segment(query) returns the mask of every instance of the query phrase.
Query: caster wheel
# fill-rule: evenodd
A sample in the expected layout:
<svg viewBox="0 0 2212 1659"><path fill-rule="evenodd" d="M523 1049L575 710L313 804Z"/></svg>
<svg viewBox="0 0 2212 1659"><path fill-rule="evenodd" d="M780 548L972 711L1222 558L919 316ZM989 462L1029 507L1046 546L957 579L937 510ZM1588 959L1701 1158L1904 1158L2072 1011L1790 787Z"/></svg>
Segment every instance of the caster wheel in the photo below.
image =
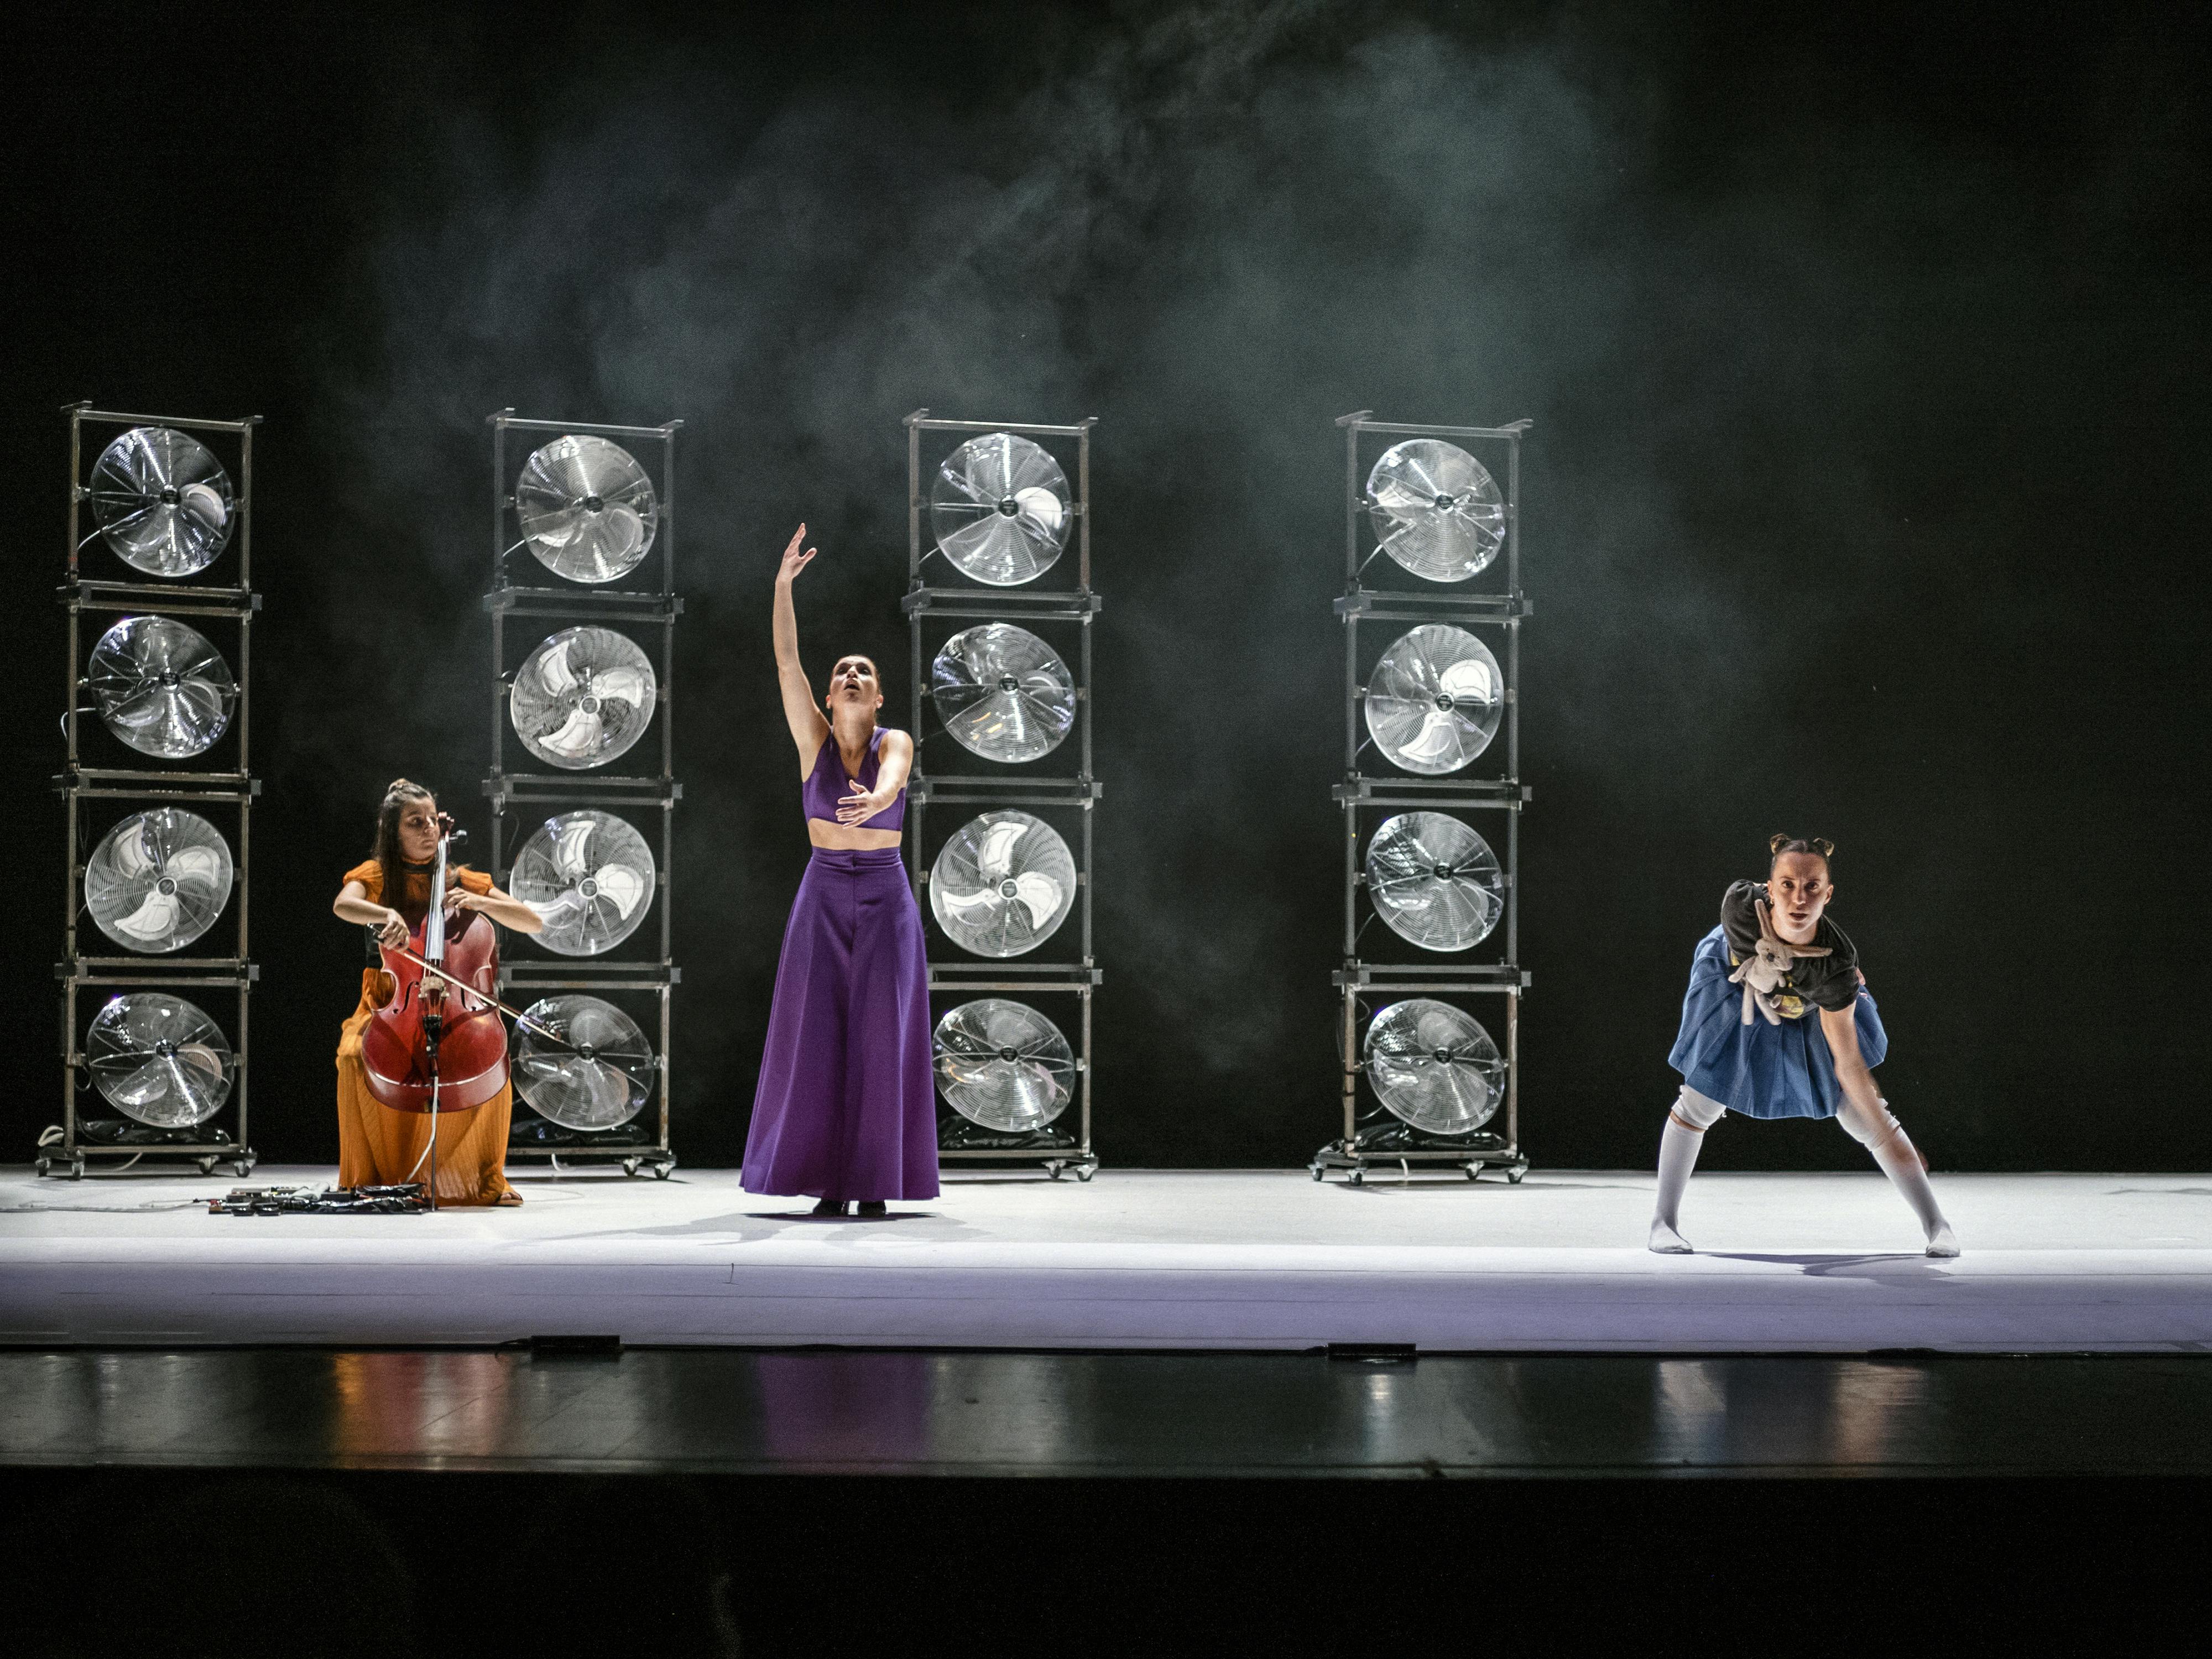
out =
<svg viewBox="0 0 2212 1659"><path fill-rule="evenodd" d="M657 1180L665 1181L670 1178L676 1166L676 1161L672 1158L666 1161L655 1164L653 1170L653 1177Z"/></svg>
<svg viewBox="0 0 2212 1659"><path fill-rule="evenodd" d="M634 1158L623 1159L622 1166L626 1177L635 1177L641 1166L641 1161Z"/></svg>
<svg viewBox="0 0 2212 1659"><path fill-rule="evenodd" d="M80 1181L84 1177L86 1166L83 1159L80 1158L72 1160L71 1166L67 1178L75 1181Z"/></svg>
<svg viewBox="0 0 2212 1659"><path fill-rule="evenodd" d="M1358 1186L1364 1185L1364 1170L1354 1170L1347 1176L1347 1185Z"/></svg>
<svg viewBox="0 0 2212 1659"><path fill-rule="evenodd" d="M216 1158L210 1157L198 1159L198 1173L204 1177L212 1176L218 1162Z"/></svg>
<svg viewBox="0 0 2212 1659"><path fill-rule="evenodd" d="M1310 1174L1313 1181L1316 1182L1322 1182L1324 1178L1324 1173L1322 1168L1317 1166L1310 1166Z"/></svg>
<svg viewBox="0 0 2212 1659"><path fill-rule="evenodd" d="M1054 1182L1061 1181L1064 1172L1064 1167L1056 1164L1050 1164L1046 1166L1048 1175L1049 1179Z"/></svg>
<svg viewBox="0 0 2212 1659"><path fill-rule="evenodd" d="M1087 1166L1077 1169L1076 1173L1079 1182L1086 1184L1091 1182L1095 1173L1095 1169Z"/></svg>
<svg viewBox="0 0 2212 1659"><path fill-rule="evenodd" d="M241 1180L250 1176L255 1167L255 1159L239 1159L233 1163L232 1167L234 1176Z"/></svg>
<svg viewBox="0 0 2212 1659"><path fill-rule="evenodd" d="M34 1175L39 1177L45 1177L52 1168L52 1161L48 1157L41 1156L34 1159L33 1165Z"/></svg>
<svg viewBox="0 0 2212 1659"><path fill-rule="evenodd" d="M1507 1171L1507 1177L1510 1184L1520 1184L1527 1172L1526 1166L1510 1167Z"/></svg>
<svg viewBox="0 0 2212 1659"><path fill-rule="evenodd" d="M1479 1181L1481 1165L1471 1165L1467 1168L1465 1172L1470 1182Z"/></svg>

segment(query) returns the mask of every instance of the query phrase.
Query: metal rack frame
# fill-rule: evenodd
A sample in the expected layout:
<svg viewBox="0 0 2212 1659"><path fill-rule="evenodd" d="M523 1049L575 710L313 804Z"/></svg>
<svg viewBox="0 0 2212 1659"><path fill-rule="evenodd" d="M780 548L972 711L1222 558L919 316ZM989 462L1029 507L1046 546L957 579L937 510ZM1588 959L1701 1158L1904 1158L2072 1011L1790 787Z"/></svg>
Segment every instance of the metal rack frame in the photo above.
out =
<svg viewBox="0 0 2212 1659"><path fill-rule="evenodd" d="M673 814L683 792L673 771L674 628L684 605L675 590L676 505L674 448L681 419L651 427L520 418L508 407L486 417L492 432L492 572L483 605L491 617L491 765L482 787L492 810L490 872L495 883L506 881L510 816L520 820L531 808L563 804L600 809L626 806L657 809L661 816L656 893L660 931L655 960L564 959L501 963L501 990L651 993L658 1002L658 1128L654 1142L606 1140L554 1147L508 1145L507 1158L621 1165L628 1176L645 1168L665 1180L677 1166L671 1139L672 994L682 974L672 960ZM507 622L532 618L573 623L623 624L659 630L656 718L661 729L659 775L602 775L547 769L514 769L509 766L511 676L506 660ZM507 559L523 547L507 456L508 432L658 441L662 447L658 495L659 585L647 589L525 586L510 580Z"/></svg>
<svg viewBox="0 0 2212 1659"><path fill-rule="evenodd" d="M61 988L62 1139L39 1147L33 1167L40 1176L64 1162L70 1179L82 1178L89 1159L192 1163L206 1176L225 1162L242 1179L258 1161L249 1138L250 993L259 975L250 950L251 809L260 787L250 764L251 629L262 599L252 587L252 439L262 416L222 420L143 415L95 409L88 399L67 405L70 453L66 579L57 595L67 612L68 657L64 769L53 781L64 803L66 848L63 958L54 969ZM81 1139L76 1094L87 1064L78 1030L80 994L88 988L124 986L155 989L231 989L236 994L234 1087L224 1109L235 1111L235 1142L198 1139L147 1146L87 1144ZM234 434L240 447L234 502L239 567L235 585L88 579L82 568L82 507L90 493L83 480L83 428L87 426L153 427ZM87 612L228 618L238 623L237 701L230 726L237 744L235 769L228 771L86 766L80 746L80 700L85 688L83 619ZM232 953L219 957L184 954L92 956L81 952L78 924L84 872L82 802L91 800L236 805L239 816L233 899L237 932Z"/></svg>
<svg viewBox="0 0 2212 1659"><path fill-rule="evenodd" d="M1364 410L1337 419L1346 438L1345 592L1333 605L1344 630L1345 779L1331 793L1343 811L1342 964L1331 976L1340 997L1341 1136L1319 1148L1307 1167L1316 1182L1337 1170L1358 1185L1370 1168L1457 1167L1471 1180L1493 1166L1517 1184L1529 1166L1519 1138L1519 1003L1532 978L1518 963L1519 818L1534 792L1522 782L1519 725L1521 624L1532 610L1521 588L1519 507L1520 441L1533 423L1525 419L1495 428L1383 422ZM1505 815L1504 961L1493 963L1368 963L1358 957L1361 813L1370 809L1502 811ZM1395 773L1368 777L1359 770L1364 696L1358 630L1362 621L1494 626L1504 629L1504 777L1492 779L1417 778ZM1359 468L1361 437L1371 434L1390 438L1429 437L1500 444L1505 447L1504 592L1455 593L1369 588L1363 582L1364 565L1380 554L1379 547L1361 556L1361 526L1368 504ZM1359 1120L1360 1000L1368 993L1502 994L1505 1002L1504 1133L1486 1129L1462 1137L1425 1134L1391 1117L1364 1132Z"/></svg>
<svg viewBox="0 0 2212 1659"><path fill-rule="evenodd" d="M1103 976L1094 957L1092 915L1094 809L1103 791L1093 775L1091 624L1103 604L1091 587L1091 436L1096 416L1070 425L937 419L924 407L905 416L908 465L909 588L901 600L910 631L910 692L915 757L908 787L909 883L925 912L924 824L932 802L969 809L1015 806L1075 809L1082 814L1079 864L1079 960L1042 963L932 957L928 966L930 992L1069 994L1079 999L1077 1132L1071 1146L1049 1144L1069 1137L1044 1133L1029 1146L939 1147L940 1161L1042 1165L1055 1181L1069 1170L1087 1182L1099 1166L1093 1143L1092 1002ZM924 763L927 705L924 623L935 618L1070 623L1080 633L1076 675L1078 767L1076 775L929 775ZM972 436L997 433L1076 441L1076 586L1064 589L930 586L922 568L936 548L924 549L921 441L925 432Z"/></svg>

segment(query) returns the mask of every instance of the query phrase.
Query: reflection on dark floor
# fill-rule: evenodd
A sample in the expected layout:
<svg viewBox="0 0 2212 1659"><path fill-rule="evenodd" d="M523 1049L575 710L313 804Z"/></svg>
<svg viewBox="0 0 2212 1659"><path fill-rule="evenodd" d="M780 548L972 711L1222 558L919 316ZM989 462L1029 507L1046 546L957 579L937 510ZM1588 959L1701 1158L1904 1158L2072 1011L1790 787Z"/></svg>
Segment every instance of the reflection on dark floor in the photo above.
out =
<svg viewBox="0 0 2212 1659"><path fill-rule="evenodd" d="M1380 1363L1309 1355L635 1350L603 1358L533 1356L526 1352L262 1350L0 1352L0 1462L17 1464L976 1475L1485 1475L1631 1474L2212 1474L2212 1359L2195 1358L1650 1358L1639 1356L1440 1357Z"/></svg>
<svg viewBox="0 0 2212 1659"><path fill-rule="evenodd" d="M478 1656L489 1652L845 1656L917 1650L1097 1655L1371 1653L1378 1647L1717 1655L1863 1650L2075 1651L2158 1642L2201 1624L2209 1608L2197 1520L2212 1492L2212 1361L2196 1359L1448 1358L1380 1364L1308 1356L639 1351L600 1359L477 1352L291 1351L0 1352L0 1556L14 1571L8 1652L33 1659L177 1653Z"/></svg>

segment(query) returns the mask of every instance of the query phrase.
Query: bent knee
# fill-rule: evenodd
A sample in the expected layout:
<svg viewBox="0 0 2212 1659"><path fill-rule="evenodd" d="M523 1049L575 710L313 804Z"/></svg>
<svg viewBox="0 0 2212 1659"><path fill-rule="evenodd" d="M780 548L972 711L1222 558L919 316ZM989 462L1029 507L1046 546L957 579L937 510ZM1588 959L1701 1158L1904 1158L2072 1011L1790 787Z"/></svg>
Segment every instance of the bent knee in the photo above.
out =
<svg viewBox="0 0 2212 1659"><path fill-rule="evenodd" d="M1879 1101L1870 1111L1846 1099L1839 1108L1837 1119L1847 1133L1863 1145L1871 1148L1888 1140L1901 1128L1900 1123L1889 1110L1886 1100Z"/></svg>
<svg viewBox="0 0 2212 1659"><path fill-rule="evenodd" d="M1727 1109L1724 1104L1711 1099L1685 1085L1670 1110L1670 1116L1685 1127L1701 1133L1718 1121Z"/></svg>

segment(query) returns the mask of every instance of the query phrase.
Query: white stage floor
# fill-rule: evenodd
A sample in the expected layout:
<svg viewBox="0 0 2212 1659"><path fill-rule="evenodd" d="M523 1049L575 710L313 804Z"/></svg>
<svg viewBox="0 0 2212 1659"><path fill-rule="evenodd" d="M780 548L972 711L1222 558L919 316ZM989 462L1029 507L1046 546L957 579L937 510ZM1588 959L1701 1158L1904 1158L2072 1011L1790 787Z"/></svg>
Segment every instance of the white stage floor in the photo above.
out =
<svg viewBox="0 0 2212 1659"><path fill-rule="evenodd" d="M125 1175L66 1182L0 1170L0 1342L15 1345L489 1345L542 1334L615 1334L631 1345L831 1345L940 1348L1304 1349L1333 1343L1416 1345L1422 1351L1838 1352L1923 1347L1960 1352L2212 1352L2212 1176L1939 1175L1937 1187L1966 1253L1949 1262L1922 1257L1911 1214L1879 1176L1698 1176L1685 1209L1686 1231L1705 1254L1669 1259L1644 1250L1652 1179L1636 1172L1533 1172L1522 1184L1376 1181L1361 1189L1314 1183L1303 1171L1102 1171L1092 1183L955 1176L940 1199L874 1224L805 1219L806 1202L743 1194L735 1171L688 1170L665 1182L600 1175L520 1176L525 1207L411 1218L211 1217L204 1205L232 1182ZM333 1180L332 1170L262 1167L252 1185Z"/></svg>

